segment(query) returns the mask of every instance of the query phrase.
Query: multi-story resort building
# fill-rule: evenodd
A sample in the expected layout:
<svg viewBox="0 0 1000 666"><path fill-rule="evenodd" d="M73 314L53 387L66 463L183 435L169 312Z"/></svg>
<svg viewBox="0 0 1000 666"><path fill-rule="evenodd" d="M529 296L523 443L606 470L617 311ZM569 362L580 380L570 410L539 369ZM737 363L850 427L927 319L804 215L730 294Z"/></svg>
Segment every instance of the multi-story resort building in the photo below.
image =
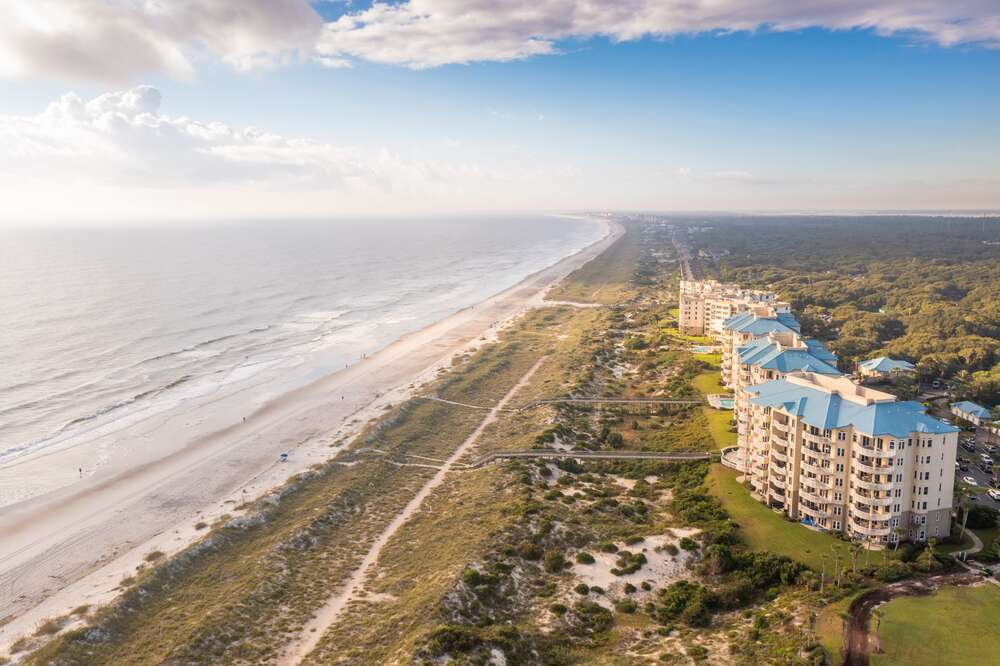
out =
<svg viewBox="0 0 1000 666"><path fill-rule="evenodd" d="M736 350L732 363L735 370L732 374L734 394L734 417L737 423L738 433L746 434L749 424L749 394L746 389L765 382L783 378L792 372L809 372L834 377L843 375L836 366L836 358L820 340L807 339L794 332L778 332L765 335L757 338Z"/></svg>
<svg viewBox="0 0 1000 666"><path fill-rule="evenodd" d="M716 335L721 333L723 322L735 315L760 305L773 305L777 308L787 310L787 304L779 303L774 292L745 289L733 284L726 284L713 280L699 281L681 280L680 285L679 310L679 329L686 333L701 335Z"/></svg>
<svg viewBox="0 0 1000 666"><path fill-rule="evenodd" d="M718 291L747 292L730 285L699 283L681 283L682 325L685 296L692 305L689 330L696 330L700 315L704 333L713 333L721 344L723 384L734 390L734 415L738 430L739 462L753 497L803 524L875 545L949 536L958 429L926 414L923 404L898 400L894 395L861 386L839 372L836 356L820 341L803 337L796 317L769 292L768 302L743 302L740 311L717 325L710 323L705 308Z"/></svg>
<svg viewBox="0 0 1000 666"><path fill-rule="evenodd" d="M893 395L860 386L847 378L801 372L743 389L748 393L750 428L743 441L749 487L754 498L803 523L869 543L893 543L899 540L921 540L949 535L958 429L926 414L920 402L899 402Z"/></svg>
<svg viewBox="0 0 1000 666"><path fill-rule="evenodd" d="M769 306L756 306L743 313L734 316L724 321L717 336L721 347L722 383L729 388L736 388L736 370L738 365L737 352L740 348L763 336L771 334L798 334L800 325L792 313Z"/></svg>

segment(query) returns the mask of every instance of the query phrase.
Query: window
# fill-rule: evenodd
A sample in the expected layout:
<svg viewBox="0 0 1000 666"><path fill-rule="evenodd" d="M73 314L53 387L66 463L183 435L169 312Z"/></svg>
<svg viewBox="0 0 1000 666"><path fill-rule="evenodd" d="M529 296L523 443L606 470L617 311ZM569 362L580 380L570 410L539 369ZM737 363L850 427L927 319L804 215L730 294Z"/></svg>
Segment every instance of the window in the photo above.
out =
<svg viewBox="0 0 1000 666"><path fill-rule="evenodd" d="M925 530L920 530L918 535L918 539L919 541L923 541L926 539L926 535Z"/></svg>
<svg viewBox="0 0 1000 666"><path fill-rule="evenodd" d="M893 511L896 513L900 513L901 511L901 505L899 504L895 504L893 508Z"/></svg>
<svg viewBox="0 0 1000 666"><path fill-rule="evenodd" d="M922 509L925 510L927 509L927 503L926 501L922 503ZM926 520L926 517L923 518Z"/></svg>
<svg viewBox="0 0 1000 666"><path fill-rule="evenodd" d="M833 529L837 530L841 529L841 522L838 520L834 520L833 523Z"/></svg>
<svg viewBox="0 0 1000 666"><path fill-rule="evenodd" d="M843 480L842 478L838 478L836 479L835 480L835 486L838 487L843 487Z"/></svg>
<svg viewBox="0 0 1000 666"><path fill-rule="evenodd" d="M844 432L838 432L837 436L837 440L840 441L845 441L846 439L846 433Z"/></svg>
<svg viewBox="0 0 1000 666"><path fill-rule="evenodd" d="M893 527L898 527L899 523L899 518L897 517L892 517L890 521L890 526Z"/></svg>
<svg viewBox="0 0 1000 666"><path fill-rule="evenodd" d="M842 507L838 506L834 506L836 507L833 507L833 514L839 516L842 514Z"/></svg>
<svg viewBox="0 0 1000 666"><path fill-rule="evenodd" d="M842 501L843 497L842 493L838 492L834 492L834 500L837 501Z"/></svg>
<svg viewBox="0 0 1000 666"><path fill-rule="evenodd" d="M839 448L838 446L836 454L839 457L843 457L845 454L845 449L843 448Z"/></svg>
<svg viewBox="0 0 1000 666"><path fill-rule="evenodd" d="M837 463L836 466L835 470L838 472L843 472L844 470L844 465L841 463Z"/></svg>
<svg viewBox="0 0 1000 666"><path fill-rule="evenodd" d="M891 440L889 442L889 449L895 449L895 441Z"/></svg>

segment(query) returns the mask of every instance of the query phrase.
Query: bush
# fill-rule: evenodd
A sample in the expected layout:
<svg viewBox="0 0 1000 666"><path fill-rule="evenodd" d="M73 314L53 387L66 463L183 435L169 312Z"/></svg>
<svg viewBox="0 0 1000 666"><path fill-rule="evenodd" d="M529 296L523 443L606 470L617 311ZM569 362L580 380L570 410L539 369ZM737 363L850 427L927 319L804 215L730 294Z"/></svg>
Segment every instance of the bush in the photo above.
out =
<svg viewBox="0 0 1000 666"><path fill-rule="evenodd" d="M637 589L634 585L630 583L626 583L624 587L624 590L625 594L631 594L636 593Z"/></svg>
<svg viewBox="0 0 1000 666"><path fill-rule="evenodd" d="M517 555L522 558L527 560L534 561L540 560L543 556L543 550L539 545L529 542L522 542L517 546L516 551Z"/></svg>
<svg viewBox="0 0 1000 666"><path fill-rule="evenodd" d="M559 603L555 603L550 606L550 611L557 615L564 615L569 609L563 604Z"/></svg>
<svg viewBox="0 0 1000 666"><path fill-rule="evenodd" d="M632 614L636 612L637 608L637 604L630 599L624 599L616 602L615 606L617 611L627 614Z"/></svg>
<svg viewBox="0 0 1000 666"><path fill-rule="evenodd" d="M888 561L885 566L877 567L873 573L874 577L883 582L894 582L905 578L911 575L911 568L902 562L894 561Z"/></svg>
<svg viewBox="0 0 1000 666"><path fill-rule="evenodd" d="M983 505L974 505L969 507L966 527L970 529L986 529L995 527L997 523L997 519L1000 511L992 507Z"/></svg>
<svg viewBox="0 0 1000 666"><path fill-rule="evenodd" d="M582 551L577 553L575 558L578 563L586 565L592 564L595 562L595 558L589 553L585 551Z"/></svg>
<svg viewBox="0 0 1000 666"><path fill-rule="evenodd" d="M695 541L688 537L682 537L678 544L681 549L688 551L693 551L697 549L698 545Z"/></svg>
<svg viewBox="0 0 1000 666"><path fill-rule="evenodd" d="M574 589L577 593L584 596L588 595L590 591L590 587L584 583L579 583L581 584L576 585Z"/></svg>
<svg viewBox="0 0 1000 666"><path fill-rule="evenodd" d="M558 573L568 566L568 563L562 553L558 550L550 549L545 552L543 566L544 570L550 573Z"/></svg>

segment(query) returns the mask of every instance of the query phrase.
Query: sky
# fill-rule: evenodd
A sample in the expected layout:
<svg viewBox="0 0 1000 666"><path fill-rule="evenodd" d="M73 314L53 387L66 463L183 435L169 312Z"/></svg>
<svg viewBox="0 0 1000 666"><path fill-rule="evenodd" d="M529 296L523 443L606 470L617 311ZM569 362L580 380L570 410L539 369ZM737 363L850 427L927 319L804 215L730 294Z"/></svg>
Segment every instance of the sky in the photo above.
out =
<svg viewBox="0 0 1000 666"><path fill-rule="evenodd" d="M589 0L403 0L388 3L287 0L0 0L0 223L225 219L525 211L614 210L812 211L1000 209L1000 3L995 0Z"/></svg>

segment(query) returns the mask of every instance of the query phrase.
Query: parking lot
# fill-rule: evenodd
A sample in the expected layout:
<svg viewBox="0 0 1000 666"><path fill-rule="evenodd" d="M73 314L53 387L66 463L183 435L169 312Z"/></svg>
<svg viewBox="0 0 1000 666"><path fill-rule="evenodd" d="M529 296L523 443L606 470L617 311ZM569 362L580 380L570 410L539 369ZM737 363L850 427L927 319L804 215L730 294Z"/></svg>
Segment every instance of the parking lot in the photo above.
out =
<svg viewBox="0 0 1000 666"><path fill-rule="evenodd" d="M982 428L976 433L975 452L966 450L960 443L970 435L963 432L961 436L958 451L959 458L965 458L969 460L967 471L960 471L956 467L956 490L962 478L969 475L974 478L979 486L969 488L970 492L974 491L978 501L993 505L1000 506L1000 502L995 502L985 492L993 486L993 475L982 471L978 465L981 454L986 452L985 446L990 443L1000 446L1000 438L995 435L991 439L987 430ZM1000 472L1000 456L994 454L994 469Z"/></svg>

